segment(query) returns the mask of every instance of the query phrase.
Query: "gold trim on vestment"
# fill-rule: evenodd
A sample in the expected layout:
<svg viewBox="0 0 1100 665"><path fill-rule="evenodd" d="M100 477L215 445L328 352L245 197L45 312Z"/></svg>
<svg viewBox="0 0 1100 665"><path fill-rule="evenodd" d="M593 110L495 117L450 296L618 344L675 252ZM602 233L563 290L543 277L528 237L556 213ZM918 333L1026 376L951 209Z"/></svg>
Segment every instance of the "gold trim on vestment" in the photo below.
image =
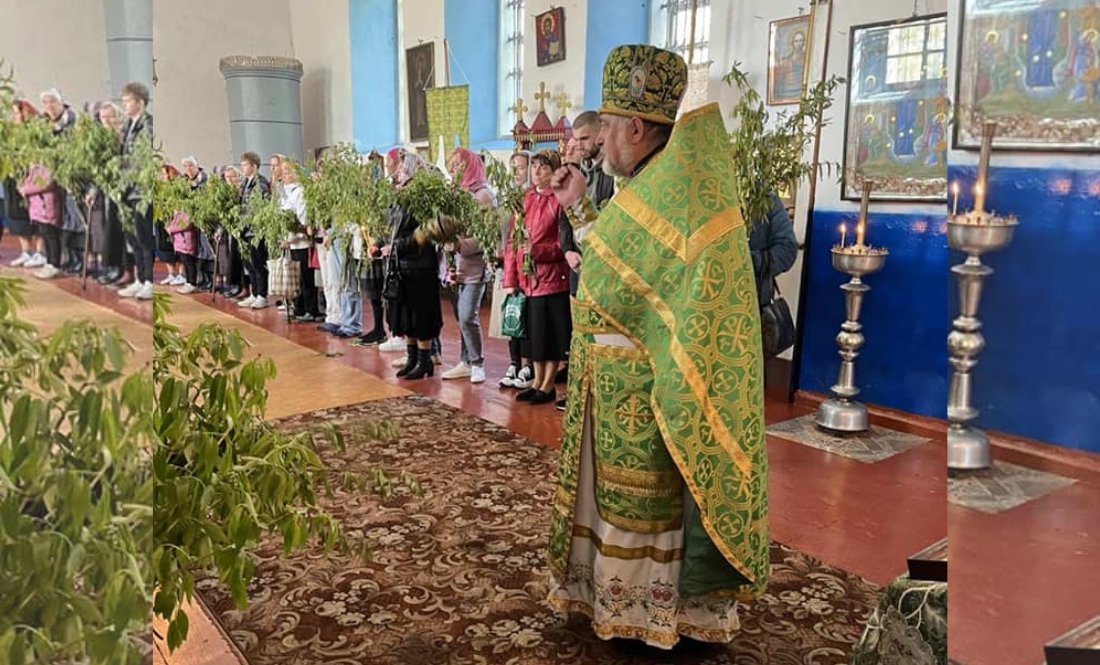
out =
<svg viewBox="0 0 1100 665"><path fill-rule="evenodd" d="M729 454L747 482L751 482L752 463L736 444L735 440L716 412L706 393L705 384L694 365L686 356L675 334L675 321L669 308L641 277L616 257L599 236L588 238L588 245L594 253L616 271L624 281L647 299L670 331L670 353L683 373L685 380L698 400L712 428L713 435L723 450ZM729 563L754 585L758 580L742 559L733 552L724 539L717 536L718 532L706 512L699 510L700 520L712 541ZM677 466L686 485L699 506L705 506L704 495L691 476L686 462L674 447L666 444L669 455ZM640 348L645 348L644 344L601 307L590 300L586 305L601 315L601 317ZM659 429L666 442L672 440L661 405L654 401L651 405ZM758 597L760 592L729 592L735 599L749 601ZM650 357L651 370L656 376L656 370Z"/></svg>
<svg viewBox="0 0 1100 665"><path fill-rule="evenodd" d="M724 235L744 224L739 207L732 206L712 217L689 237L685 237L675 226L651 206L647 204L630 188L625 188L614 200L614 204L619 207L663 245L685 263L693 263L707 247L717 241Z"/></svg>
<svg viewBox="0 0 1100 665"><path fill-rule="evenodd" d="M614 483L633 488L648 489L655 485L665 487L672 485L681 479L679 472L675 470L656 472L622 468L610 466L604 466L601 462L597 462L597 471L602 478Z"/></svg>
<svg viewBox="0 0 1100 665"><path fill-rule="evenodd" d="M630 484L619 483L609 479L609 471L619 469L597 462L597 481L602 489L633 497L650 498L660 498L677 497L682 495L682 487L676 486L657 486L647 487Z"/></svg>
<svg viewBox="0 0 1100 665"><path fill-rule="evenodd" d="M632 287L650 303L670 333L670 354L683 374L684 378L702 409L718 443L731 458L745 476L751 476L752 462L736 444L736 438L728 429L709 398L705 382L698 369L685 352L676 334L677 323L669 307L641 277L615 255L599 236L589 238L588 246L618 274L626 284ZM646 348L643 344L594 302L591 307L639 347ZM656 376L656 369L651 363L651 369ZM659 405L652 405L655 412Z"/></svg>
<svg viewBox="0 0 1100 665"><path fill-rule="evenodd" d="M709 643L729 643L741 630L739 616L736 627L729 630L707 629L689 624L678 622L675 628L675 635L665 632L635 626L595 623L595 614L591 605L581 600L568 600L550 596L548 601L552 608L560 612L575 612L586 616L592 623L593 632L602 639L618 638L643 640L670 649L679 642L681 636Z"/></svg>
<svg viewBox="0 0 1100 665"><path fill-rule="evenodd" d="M586 526L575 524L572 533L573 537L589 541L599 552L603 556L623 560L631 560L650 559L658 563L666 564L683 559L683 549L666 550L649 546L629 548L606 544L595 531Z"/></svg>
<svg viewBox="0 0 1100 665"><path fill-rule="evenodd" d="M619 360L643 361L648 362L649 358L645 351L634 346L622 346L602 344L595 342L589 342L588 353L595 357L608 358ZM618 334L618 331L607 327L602 327L598 333L588 333L591 334Z"/></svg>

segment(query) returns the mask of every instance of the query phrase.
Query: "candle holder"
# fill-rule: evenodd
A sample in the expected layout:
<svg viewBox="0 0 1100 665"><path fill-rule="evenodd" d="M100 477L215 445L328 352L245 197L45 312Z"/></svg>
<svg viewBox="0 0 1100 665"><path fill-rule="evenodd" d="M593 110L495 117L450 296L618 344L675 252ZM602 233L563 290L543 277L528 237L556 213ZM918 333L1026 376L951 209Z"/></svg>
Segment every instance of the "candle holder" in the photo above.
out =
<svg viewBox="0 0 1100 665"><path fill-rule="evenodd" d="M947 230L949 247L967 254L966 261L951 268L958 280L959 316L953 320L953 328L948 337L948 346L953 373L949 389L948 408L948 468L956 470L976 470L988 468L992 462L988 437L981 431L968 425L980 413L972 405L972 370L977 363L976 356L986 347L977 315L983 282L994 270L981 262L981 254L1003 248L1011 242L1018 220L1013 216L1002 216L987 212L971 211L965 214L949 216Z"/></svg>
<svg viewBox="0 0 1100 665"><path fill-rule="evenodd" d="M948 399L948 468L952 470L977 470L989 468L992 462L989 441L985 433L969 425L980 413L972 405L972 371L977 362L976 357L986 346L977 315L983 283L994 270L981 262L981 256L987 252L999 250L1010 244L1019 221L1014 215L998 215L984 210L990 151L996 128L995 122L983 125L983 136L974 210L948 216L947 233L949 247L967 254L965 261L951 268L958 280L959 316L954 319L948 338L948 349L953 370Z"/></svg>
<svg viewBox="0 0 1100 665"><path fill-rule="evenodd" d="M850 276L850 281L840 286L845 295L846 318L836 338L841 361L837 382L831 389L834 397L825 401L819 406L816 416L817 425L826 429L841 432L862 432L869 428L868 408L853 399L860 391L854 384L855 360L864 342L859 319L862 300L871 287L862 282L862 277L879 271L883 268L888 250L857 245L851 246L835 246L831 249L833 268Z"/></svg>

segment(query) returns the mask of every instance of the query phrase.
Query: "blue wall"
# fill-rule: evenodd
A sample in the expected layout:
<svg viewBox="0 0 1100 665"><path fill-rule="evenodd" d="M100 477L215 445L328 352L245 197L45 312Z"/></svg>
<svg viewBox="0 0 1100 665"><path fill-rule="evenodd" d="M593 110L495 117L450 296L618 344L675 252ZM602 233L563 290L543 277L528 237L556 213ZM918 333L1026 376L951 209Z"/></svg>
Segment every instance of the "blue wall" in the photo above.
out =
<svg viewBox="0 0 1100 665"><path fill-rule="evenodd" d="M888 248L890 252L883 270L862 280L871 287L864 300L860 319L865 342L856 361L856 384L861 390L858 400L937 418L945 418L948 387L948 368L946 342L950 324L946 312L948 273L945 227L946 219L942 216L873 213L869 213L866 236L867 243ZM835 338L845 318L844 296L839 286L850 279L832 268L830 248L839 241L839 225L846 222L851 242L859 212L814 211L811 271L805 293L805 331L799 380L800 388L828 394L836 381L840 360Z"/></svg>
<svg viewBox="0 0 1100 665"><path fill-rule="evenodd" d="M981 412L976 423L983 428L1100 453L1100 276L1100 171L1045 169L991 168L986 207L1018 216L1020 224L1009 247L981 258L996 271L986 280L978 315L987 345L974 371L974 405ZM971 192L977 168L949 168L950 182L958 181L962 192ZM948 307L953 317L957 314L957 293L951 290ZM960 195L959 210L971 207L970 197ZM951 251L952 266L966 257Z"/></svg>
<svg viewBox="0 0 1100 665"><path fill-rule="evenodd" d="M399 131L398 104L397 0L348 0L349 14L351 84L353 133L356 149L361 152L368 152L374 148L383 151L398 143Z"/></svg>
<svg viewBox="0 0 1100 665"><path fill-rule="evenodd" d="M469 83L470 117L470 142L472 148L494 147L499 137L497 123L498 73L500 17L498 0L450 0L445 3L445 32L452 58L450 71L452 84ZM512 147L510 139L504 147Z"/></svg>
<svg viewBox="0 0 1100 665"><path fill-rule="evenodd" d="M601 90L603 65L612 48L624 44L649 43L650 0L637 1L611 0L590 0L587 4L587 30L585 49L585 72L583 110L596 110L602 98Z"/></svg>

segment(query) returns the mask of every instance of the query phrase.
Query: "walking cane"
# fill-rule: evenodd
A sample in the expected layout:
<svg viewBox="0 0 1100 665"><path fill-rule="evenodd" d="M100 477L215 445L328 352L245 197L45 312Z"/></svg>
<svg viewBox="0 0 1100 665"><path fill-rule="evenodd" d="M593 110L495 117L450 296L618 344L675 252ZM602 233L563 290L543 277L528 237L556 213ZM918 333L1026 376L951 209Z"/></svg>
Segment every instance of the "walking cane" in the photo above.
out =
<svg viewBox="0 0 1100 665"><path fill-rule="evenodd" d="M216 300L216 289L218 278L218 271L220 248L222 240L220 234L215 234L216 239L215 246L214 259L213 274L211 282L211 304L214 304Z"/></svg>
<svg viewBox="0 0 1100 665"><path fill-rule="evenodd" d="M82 267L81 269L82 291L86 291L87 287L88 268L90 252L90 226L88 221L91 217L91 205L85 199L85 206L87 210L87 214L81 220L84 226L85 231L84 233L85 237ZM75 206L79 215L80 213L79 206Z"/></svg>

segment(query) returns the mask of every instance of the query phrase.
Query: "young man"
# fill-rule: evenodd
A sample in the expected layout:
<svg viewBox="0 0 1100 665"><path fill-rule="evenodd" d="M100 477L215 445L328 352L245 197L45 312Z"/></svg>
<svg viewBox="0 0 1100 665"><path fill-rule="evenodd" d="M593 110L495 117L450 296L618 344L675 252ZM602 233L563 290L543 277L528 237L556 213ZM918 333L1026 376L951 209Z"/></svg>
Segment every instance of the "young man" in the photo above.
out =
<svg viewBox="0 0 1100 665"><path fill-rule="evenodd" d="M267 299L268 289L268 272L267 268L268 252L263 242L252 245L254 234L251 228L246 225L242 235L241 252L247 256L249 281L251 285L251 295L237 303L242 308L263 309L269 306ZM269 181L259 172L260 158L256 153L250 151L242 154L240 161L241 176L240 201L242 208L242 218L247 219L249 212L249 204L255 196L266 198L271 195L271 187Z"/></svg>
<svg viewBox="0 0 1100 665"><path fill-rule="evenodd" d="M139 192L132 188L124 197L120 205L129 207L134 216L135 232L127 234L127 241L134 250L135 278L133 283L119 292L120 297L150 300L153 296L154 234L152 200L142 201L143 197L150 197L151 193ZM146 109L150 99L149 90L140 82L130 82L123 86L121 100L126 119L123 126L121 151L124 169L129 166L127 157L133 154L138 140L154 140L153 117Z"/></svg>

